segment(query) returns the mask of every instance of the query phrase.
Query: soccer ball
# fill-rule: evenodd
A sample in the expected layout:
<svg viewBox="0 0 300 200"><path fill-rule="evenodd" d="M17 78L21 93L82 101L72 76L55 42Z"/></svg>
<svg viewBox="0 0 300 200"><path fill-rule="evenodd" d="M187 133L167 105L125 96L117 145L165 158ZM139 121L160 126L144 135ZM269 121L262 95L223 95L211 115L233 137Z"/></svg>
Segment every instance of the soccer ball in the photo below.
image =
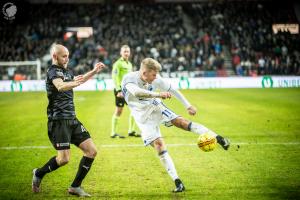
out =
<svg viewBox="0 0 300 200"><path fill-rule="evenodd" d="M215 149L217 145L217 141L216 138L207 133L203 134L201 134L198 139L197 144L199 148L205 152L209 152L214 150Z"/></svg>

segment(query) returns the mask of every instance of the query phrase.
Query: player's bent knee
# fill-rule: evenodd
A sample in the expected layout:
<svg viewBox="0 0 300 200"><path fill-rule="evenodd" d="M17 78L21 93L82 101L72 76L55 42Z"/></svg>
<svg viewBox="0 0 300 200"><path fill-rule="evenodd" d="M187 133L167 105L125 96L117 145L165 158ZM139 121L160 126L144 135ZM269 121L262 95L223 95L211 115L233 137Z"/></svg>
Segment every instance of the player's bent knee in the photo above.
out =
<svg viewBox="0 0 300 200"><path fill-rule="evenodd" d="M60 166L62 166L68 163L70 159L70 151L68 150L60 150L59 149L58 154L56 158L57 164Z"/></svg>
<svg viewBox="0 0 300 200"><path fill-rule="evenodd" d="M67 156L65 157L61 157L57 158L57 164L60 166L66 165L69 161L70 159L71 158Z"/></svg>
<svg viewBox="0 0 300 200"><path fill-rule="evenodd" d="M89 157L90 158L95 158L96 157L98 152L97 151L97 150L93 148L94 149L89 149L86 153L85 151L85 156Z"/></svg>
<svg viewBox="0 0 300 200"><path fill-rule="evenodd" d="M162 139L158 139L154 141L154 147L158 153L160 153L166 150L166 148Z"/></svg>
<svg viewBox="0 0 300 200"><path fill-rule="evenodd" d="M95 148L91 153L91 157L94 158L96 157L98 152L97 151Z"/></svg>

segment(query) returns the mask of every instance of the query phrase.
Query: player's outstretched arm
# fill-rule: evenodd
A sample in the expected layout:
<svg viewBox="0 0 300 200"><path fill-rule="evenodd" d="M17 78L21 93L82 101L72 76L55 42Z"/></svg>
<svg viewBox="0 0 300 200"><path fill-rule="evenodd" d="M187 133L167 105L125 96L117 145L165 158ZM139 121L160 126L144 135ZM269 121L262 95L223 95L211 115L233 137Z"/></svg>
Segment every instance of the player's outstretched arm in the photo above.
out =
<svg viewBox="0 0 300 200"><path fill-rule="evenodd" d="M146 98L160 98L164 99L171 98L171 93L169 92L160 92L160 93L147 90L143 89L132 83L127 83L125 87L127 91L131 93L133 95L137 97Z"/></svg>
<svg viewBox="0 0 300 200"><path fill-rule="evenodd" d="M54 85L57 89L59 91L65 91L70 90L84 83L85 82L94 75L102 70L105 66L103 63L99 62L100 63L95 64L94 69L87 73L83 75L79 75L74 77L73 81L68 82L64 82L61 78L57 78L52 81Z"/></svg>
<svg viewBox="0 0 300 200"><path fill-rule="evenodd" d="M93 69L93 70L90 71L83 75L83 83L90 79L90 78L101 71L105 68L105 65L101 62L97 62L99 63L96 63Z"/></svg>
<svg viewBox="0 0 300 200"><path fill-rule="evenodd" d="M159 94L159 98L165 99L169 99L173 96L172 95L170 92L160 92Z"/></svg>
<svg viewBox="0 0 300 200"><path fill-rule="evenodd" d="M177 90L173 89L172 85L164 79L159 75L158 75L154 83L153 84L157 85L155 86L161 89L161 91L166 91L170 93L171 93L171 95L176 97L185 107L187 109L192 106L191 105L189 102L179 90ZM168 96L167 98L169 98Z"/></svg>
<svg viewBox="0 0 300 200"><path fill-rule="evenodd" d="M190 115L189 108L193 107L192 108L191 110L193 114L194 110L196 113L195 109L185 97L179 90L176 90L171 87L169 90L169 92L179 100L185 107L188 111Z"/></svg>
<svg viewBox="0 0 300 200"><path fill-rule="evenodd" d="M191 115L195 115L197 113L197 109L193 106L191 106L187 108L188 113Z"/></svg>
<svg viewBox="0 0 300 200"><path fill-rule="evenodd" d="M63 91L67 91L72 89L78 86L83 83L83 75L78 75L80 76L76 76L73 81L67 82L63 82L63 80L61 78L57 78L52 81L55 87L56 87L59 92Z"/></svg>

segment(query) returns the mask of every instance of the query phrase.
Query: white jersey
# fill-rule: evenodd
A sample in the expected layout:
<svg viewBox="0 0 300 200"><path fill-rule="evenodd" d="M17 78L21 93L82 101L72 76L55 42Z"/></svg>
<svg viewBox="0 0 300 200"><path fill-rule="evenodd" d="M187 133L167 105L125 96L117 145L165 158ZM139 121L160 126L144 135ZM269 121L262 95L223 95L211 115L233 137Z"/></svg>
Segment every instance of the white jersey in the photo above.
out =
<svg viewBox="0 0 300 200"><path fill-rule="evenodd" d="M157 98L151 98L137 97L132 94L127 90L126 85L129 84L133 84L142 89L154 92L157 91L168 91L175 95L186 107L190 106L189 102L178 92L172 88L171 84L165 81L158 74L156 79L150 84L145 82L141 80L139 71L134 71L136 72L131 72L125 75L121 84L124 97L130 109L132 114L137 122L143 123L147 121L151 117L150 115L156 110L161 109L161 99Z"/></svg>

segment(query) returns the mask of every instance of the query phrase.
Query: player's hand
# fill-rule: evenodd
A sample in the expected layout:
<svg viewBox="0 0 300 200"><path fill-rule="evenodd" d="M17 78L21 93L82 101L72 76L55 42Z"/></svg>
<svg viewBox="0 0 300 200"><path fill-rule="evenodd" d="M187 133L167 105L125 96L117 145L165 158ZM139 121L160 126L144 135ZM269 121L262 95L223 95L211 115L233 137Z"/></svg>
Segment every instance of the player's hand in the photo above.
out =
<svg viewBox="0 0 300 200"><path fill-rule="evenodd" d="M165 99L170 99L172 95L171 94L170 92L160 92L159 95L160 98Z"/></svg>
<svg viewBox="0 0 300 200"><path fill-rule="evenodd" d="M100 62L96 63L93 70L97 73L98 73L104 69L106 67L105 64L101 63L103 62Z"/></svg>
<svg viewBox="0 0 300 200"><path fill-rule="evenodd" d="M74 81L78 87L80 85L83 83L84 83L84 79L83 75L79 75L74 77Z"/></svg>
<svg viewBox="0 0 300 200"><path fill-rule="evenodd" d="M188 108L187 109L189 114L193 116L194 115L196 114L197 110L195 107L191 106Z"/></svg>
<svg viewBox="0 0 300 200"><path fill-rule="evenodd" d="M123 92L118 92L116 96L119 98L124 98L123 94L121 93Z"/></svg>

